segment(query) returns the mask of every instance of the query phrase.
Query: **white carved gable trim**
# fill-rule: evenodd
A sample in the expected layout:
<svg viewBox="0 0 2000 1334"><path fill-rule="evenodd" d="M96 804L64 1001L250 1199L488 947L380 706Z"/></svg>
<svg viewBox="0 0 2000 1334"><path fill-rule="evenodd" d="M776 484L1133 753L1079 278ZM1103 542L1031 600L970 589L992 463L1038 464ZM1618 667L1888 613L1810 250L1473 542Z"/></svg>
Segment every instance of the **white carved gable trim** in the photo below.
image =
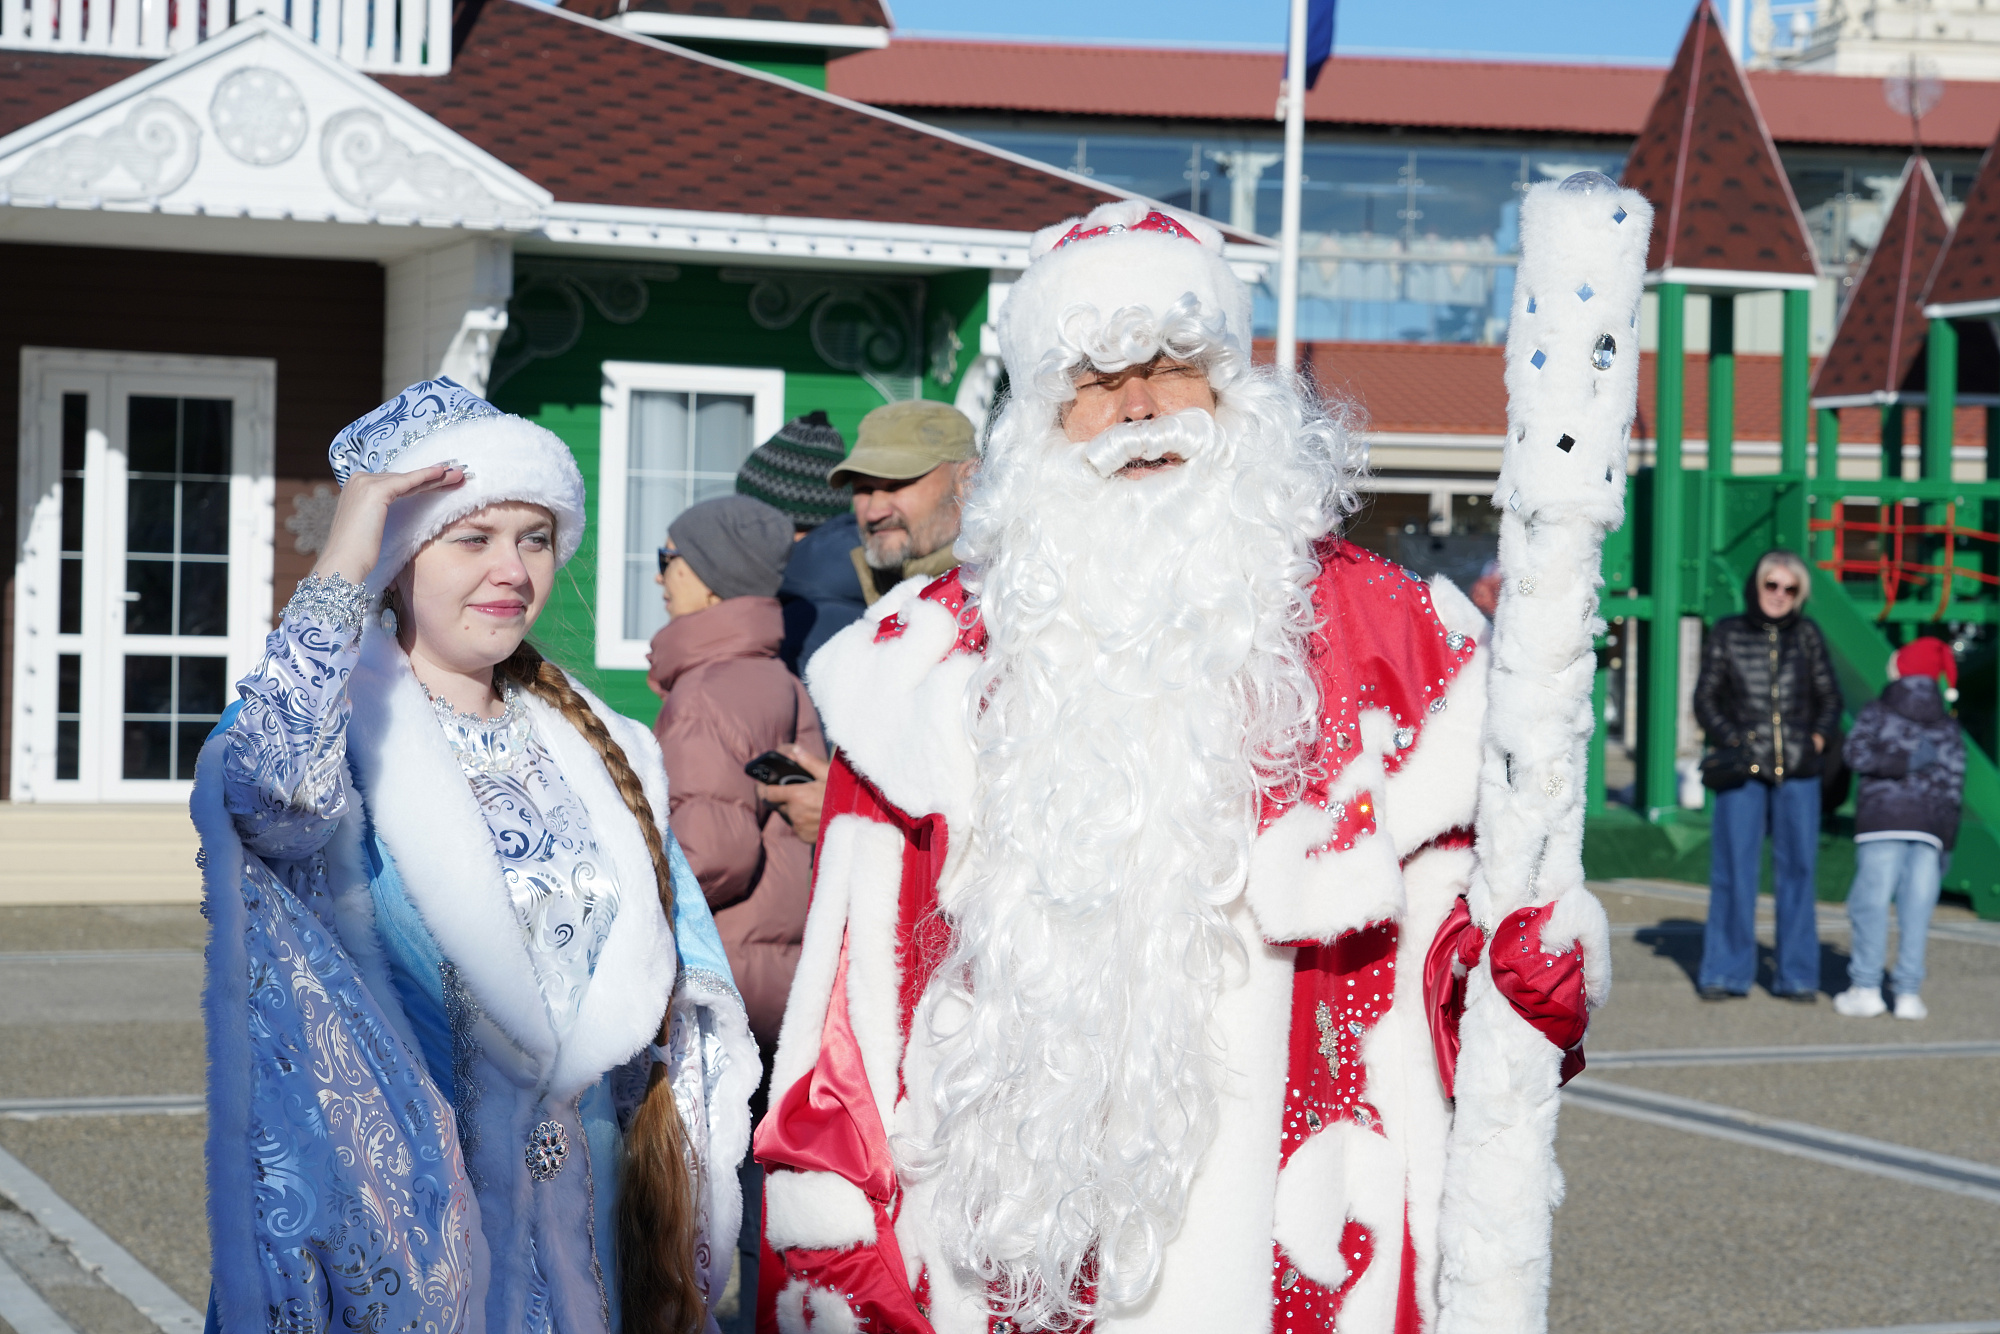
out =
<svg viewBox="0 0 2000 1334"><path fill-rule="evenodd" d="M218 36L0 139L0 206L77 208L190 215L539 231L553 197L545 188L268 17L259 15Z"/></svg>

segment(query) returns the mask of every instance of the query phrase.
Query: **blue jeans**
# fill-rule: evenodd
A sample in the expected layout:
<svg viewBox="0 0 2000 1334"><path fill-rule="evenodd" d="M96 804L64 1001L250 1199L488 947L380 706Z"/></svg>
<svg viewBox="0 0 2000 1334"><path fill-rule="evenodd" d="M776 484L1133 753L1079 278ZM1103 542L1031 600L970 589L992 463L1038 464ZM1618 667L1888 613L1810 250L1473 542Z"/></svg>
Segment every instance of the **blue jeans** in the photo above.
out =
<svg viewBox="0 0 2000 1334"><path fill-rule="evenodd" d="M1853 932L1849 977L1854 987L1875 988L1882 984L1886 952L1889 902L1892 896L1896 900L1900 939L1893 986L1898 995L1917 995L1924 979L1928 927L1940 892L1942 860L1939 850L1922 839L1883 839L1856 843L1856 874L1846 903Z"/></svg>
<svg viewBox="0 0 2000 1334"><path fill-rule="evenodd" d="M1814 886L1820 810L1820 781L1815 777L1787 779L1775 788L1754 780L1732 791L1716 793L1713 801L1711 895L1697 984L1747 995L1756 975L1755 915L1762 845L1767 833L1772 840L1775 878L1776 936L1774 995L1817 992L1820 968Z"/></svg>

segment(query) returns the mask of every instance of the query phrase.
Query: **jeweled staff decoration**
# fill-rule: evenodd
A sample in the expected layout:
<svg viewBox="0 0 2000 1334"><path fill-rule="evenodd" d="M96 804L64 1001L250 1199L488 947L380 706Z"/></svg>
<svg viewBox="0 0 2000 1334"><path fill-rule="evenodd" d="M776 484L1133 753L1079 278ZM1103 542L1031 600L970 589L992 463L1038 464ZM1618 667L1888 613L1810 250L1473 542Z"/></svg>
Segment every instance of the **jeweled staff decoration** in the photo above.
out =
<svg viewBox="0 0 2000 1334"><path fill-rule="evenodd" d="M1522 203L1522 243L1506 355L1509 428L1494 502L1502 514L1498 556L1504 580L1493 629L1477 824L1479 868L1467 899L1473 922L1490 942L1467 969L1455 1082L1456 1112L1447 1162L1441 1262L1451 1276L1439 1334L1475 1334L1470 1311L1482 1312L1476 1334L1514 1334L1545 1329L1551 1213L1562 1191L1553 1160L1559 1084L1580 1056L1581 1016L1563 1012L1551 980L1579 970L1590 1007L1603 1003L1610 983L1603 911L1583 885L1582 849L1587 745L1593 732L1592 702L1603 536L1624 521L1627 460L1638 387L1640 304L1653 209L1641 195L1594 171L1529 188ZM1496 1208L1511 1209L1516 1226L1479 1231L1454 1220L1497 1217Z"/></svg>

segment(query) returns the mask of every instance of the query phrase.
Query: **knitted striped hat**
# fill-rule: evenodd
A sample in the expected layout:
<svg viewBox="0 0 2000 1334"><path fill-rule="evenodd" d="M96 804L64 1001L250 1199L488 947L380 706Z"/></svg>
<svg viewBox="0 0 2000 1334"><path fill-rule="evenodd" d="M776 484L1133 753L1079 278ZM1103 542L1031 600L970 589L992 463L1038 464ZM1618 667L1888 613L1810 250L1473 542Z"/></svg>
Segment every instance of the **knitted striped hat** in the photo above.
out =
<svg viewBox="0 0 2000 1334"><path fill-rule="evenodd" d="M828 484L829 473L846 458L846 442L823 411L815 411L787 422L774 437L751 452L736 476L736 491L771 505L788 515L798 530L808 530L851 509L851 493Z"/></svg>

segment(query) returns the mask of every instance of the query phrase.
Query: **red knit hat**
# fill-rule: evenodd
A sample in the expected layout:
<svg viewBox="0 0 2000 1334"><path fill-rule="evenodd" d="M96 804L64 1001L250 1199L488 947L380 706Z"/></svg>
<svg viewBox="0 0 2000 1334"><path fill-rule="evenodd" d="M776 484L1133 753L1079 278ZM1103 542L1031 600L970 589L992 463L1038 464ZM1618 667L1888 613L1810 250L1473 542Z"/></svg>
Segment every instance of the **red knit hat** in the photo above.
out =
<svg viewBox="0 0 2000 1334"><path fill-rule="evenodd" d="M1955 658L1948 643L1935 638L1921 636L1898 650L1891 659L1892 674L1898 678L1914 676L1942 677L1948 686L1956 688L1957 668Z"/></svg>

